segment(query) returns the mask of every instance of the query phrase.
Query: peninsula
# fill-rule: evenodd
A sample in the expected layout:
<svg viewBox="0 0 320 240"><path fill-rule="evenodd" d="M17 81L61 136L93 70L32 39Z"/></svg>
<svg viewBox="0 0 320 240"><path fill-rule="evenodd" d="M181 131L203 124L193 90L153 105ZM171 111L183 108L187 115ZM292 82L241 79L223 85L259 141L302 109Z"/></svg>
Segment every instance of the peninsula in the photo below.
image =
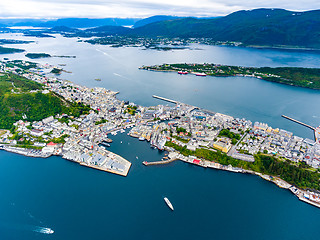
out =
<svg viewBox="0 0 320 240"><path fill-rule="evenodd" d="M183 75L186 74L194 74L198 76L219 76L223 77L230 76L237 76L254 77L265 80L284 84L289 85L307 88L316 89L320 89L320 69L316 68L283 67L278 67L274 68L268 67L254 67L232 66L208 63L201 64L191 63L178 63L176 64L167 64L148 66L143 66L139 68L141 69L155 71L163 71L176 72Z"/></svg>

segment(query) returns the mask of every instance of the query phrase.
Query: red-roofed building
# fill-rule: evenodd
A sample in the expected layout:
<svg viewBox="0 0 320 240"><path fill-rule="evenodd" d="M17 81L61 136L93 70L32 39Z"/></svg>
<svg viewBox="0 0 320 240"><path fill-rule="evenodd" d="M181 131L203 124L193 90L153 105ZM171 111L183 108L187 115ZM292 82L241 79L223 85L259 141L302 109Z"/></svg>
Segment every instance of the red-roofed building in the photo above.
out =
<svg viewBox="0 0 320 240"><path fill-rule="evenodd" d="M194 158L193 163L197 164L200 164L200 160L196 159L195 160Z"/></svg>
<svg viewBox="0 0 320 240"><path fill-rule="evenodd" d="M51 142L46 145L48 146L52 146L53 147L57 145L57 143L56 143Z"/></svg>

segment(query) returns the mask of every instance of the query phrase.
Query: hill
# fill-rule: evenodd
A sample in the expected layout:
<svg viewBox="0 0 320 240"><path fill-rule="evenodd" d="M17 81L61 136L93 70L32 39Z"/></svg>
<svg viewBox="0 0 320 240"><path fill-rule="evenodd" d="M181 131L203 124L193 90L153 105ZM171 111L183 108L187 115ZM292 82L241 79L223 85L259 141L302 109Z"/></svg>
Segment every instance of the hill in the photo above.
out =
<svg viewBox="0 0 320 240"><path fill-rule="evenodd" d="M168 20L181 19L181 17L172 16L162 15L158 15L150 17L137 21L133 27L136 28L138 28L152 23L164 21Z"/></svg>
<svg viewBox="0 0 320 240"><path fill-rule="evenodd" d="M106 35L122 35L131 34L129 33L133 30L131 29L126 27L118 26L114 26L106 25L108 26L104 26L93 28L88 29L84 32L93 34L96 33Z"/></svg>
<svg viewBox="0 0 320 240"><path fill-rule="evenodd" d="M66 113L71 115L78 116L90 109L88 106L81 106L75 103L67 102L61 97L51 92L46 94L42 93L43 88L41 84L35 82L14 74L5 73L1 73L0 78L0 129L10 129L13 123L21 119L25 116L25 120L32 121L38 121L50 116L60 113Z"/></svg>

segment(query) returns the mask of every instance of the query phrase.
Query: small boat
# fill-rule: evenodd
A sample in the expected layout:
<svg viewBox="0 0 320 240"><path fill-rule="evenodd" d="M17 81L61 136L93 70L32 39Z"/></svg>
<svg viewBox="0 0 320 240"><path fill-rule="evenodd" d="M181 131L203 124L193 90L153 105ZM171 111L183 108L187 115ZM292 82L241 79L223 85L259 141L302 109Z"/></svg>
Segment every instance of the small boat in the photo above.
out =
<svg viewBox="0 0 320 240"><path fill-rule="evenodd" d="M169 200L168 198L164 197L164 200L168 206L172 211L174 210L173 206Z"/></svg>
<svg viewBox="0 0 320 240"><path fill-rule="evenodd" d="M122 140L120 143L122 144Z"/></svg>
<svg viewBox="0 0 320 240"><path fill-rule="evenodd" d="M203 73L195 73L196 76L207 76L207 74Z"/></svg>
<svg viewBox="0 0 320 240"><path fill-rule="evenodd" d="M106 147L110 147L110 144L109 144L105 142L101 142L101 145Z"/></svg>
<svg viewBox="0 0 320 240"><path fill-rule="evenodd" d="M144 141L146 139L143 137L139 137L139 141Z"/></svg>
<svg viewBox="0 0 320 240"><path fill-rule="evenodd" d="M136 159L138 159L138 156L136 156Z"/></svg>
<svg viewBox="0 0 320 240"><path fill-rule="evenodd" d="M41 231L41 233L48 234L52 234L55 232L50 228L42 228Z"/></svg>
<svg viewBox="0 0 320 240"><path fill-rule="evenodd" d="M188 72L186 71L178 71L178 74L188 74Z"/></svg>

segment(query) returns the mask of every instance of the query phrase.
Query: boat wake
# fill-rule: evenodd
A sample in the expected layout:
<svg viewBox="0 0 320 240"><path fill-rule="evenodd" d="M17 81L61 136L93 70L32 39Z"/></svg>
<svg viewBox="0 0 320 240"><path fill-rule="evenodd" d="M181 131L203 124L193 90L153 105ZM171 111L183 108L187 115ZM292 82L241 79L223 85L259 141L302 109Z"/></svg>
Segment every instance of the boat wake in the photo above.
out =
<svg viewBox="0 0 320 240"><path fill-rule="evenodd" d="M114 75L127 80L132 80L128 78L117 73L113 73L113 75Z"/></svg>
<svg viewBox="0 0 320 240"><path fill-rule="evenodd" d="M53 234L54 232L55 231L50 228L44 227L37 227L32 231L44 234Z"/></svg>

